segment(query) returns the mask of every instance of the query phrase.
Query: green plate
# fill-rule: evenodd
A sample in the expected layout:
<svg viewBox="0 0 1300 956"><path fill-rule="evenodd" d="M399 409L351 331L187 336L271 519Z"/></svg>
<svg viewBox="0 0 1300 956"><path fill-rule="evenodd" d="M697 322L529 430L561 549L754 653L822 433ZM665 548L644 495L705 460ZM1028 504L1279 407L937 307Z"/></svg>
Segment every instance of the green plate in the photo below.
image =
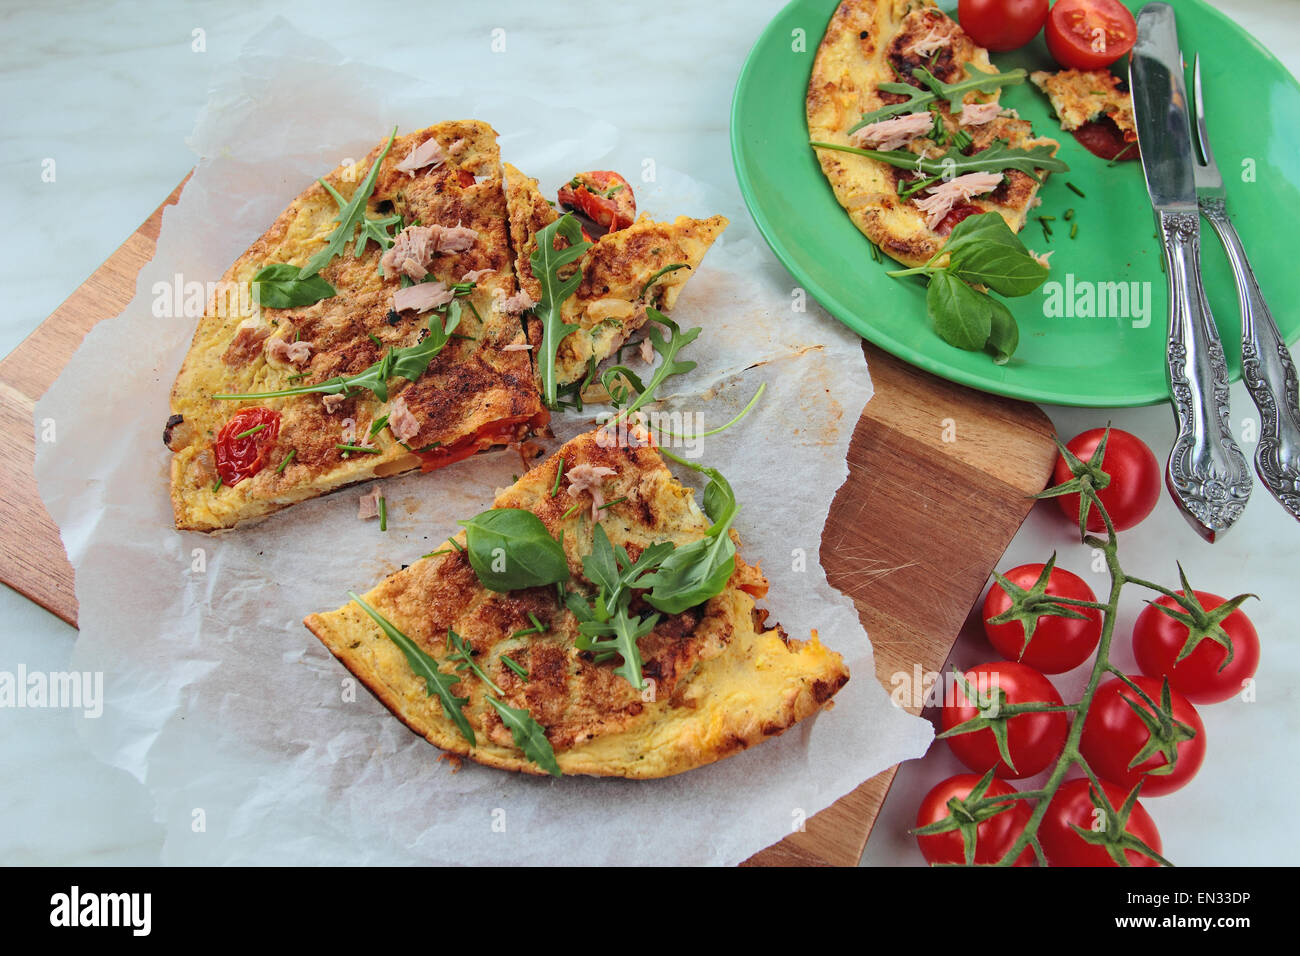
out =
<svg viewBox="0 0 1300 956"><path fill-rule="evenodd" d="M837 0L794 0L771 21L755 44L740 73L732 105L731 146L739 184L751 214L771 248L800 283L833 315L859 334L910 363L948 379L991 392L1029 400L1080 406L1131 406L1167 401L1164 365L1167 290L1140 163L1124 162L1111 166L1088 153L1050 117L1046 97L1029 84L1003 89L1002 102L1032 122L1037 133L1058 138L1071 172L1050 176L1035 214L1057 216L1050 244L1032 218L1022 237L1035 252L1055 251L1049 282L1028 297L1006 300L1021 326L1020 349L1008 365L997 367L986 354L961 351L939 340L929 324L922 281L886 277L890 263L875 264L867 241L840 207L808 144L804 99L814 55ZM1175 5L1185 58L1200 52L1212 144L1226 183L1229 208L1284 338L1290 343L1300 335L1300 253L1293 237L1300 222L1300 85L1262 45L1202 0L1176 0ZM1240 320L1234 282L1217 238L1207 223L1203 229L1204 280L1235 381L1240 375ZM1055 69L1041 36L1025 49L992 57L999 68ZM1071 241L1063 214L1072 207L1080 230ZM1117 290L1102 283L1121 283L1133 295L1126 308ZM1087 194L1082 199L1067 188L1067 180ZM1094 315L1083 315L1091 297Z"/></svg>

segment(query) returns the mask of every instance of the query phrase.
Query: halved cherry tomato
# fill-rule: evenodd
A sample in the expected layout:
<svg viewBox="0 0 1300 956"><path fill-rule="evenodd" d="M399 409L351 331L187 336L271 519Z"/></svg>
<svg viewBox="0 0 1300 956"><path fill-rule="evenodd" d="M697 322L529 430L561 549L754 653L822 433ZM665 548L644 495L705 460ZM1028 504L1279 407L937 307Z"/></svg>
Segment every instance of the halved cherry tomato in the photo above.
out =
<svg viewBox="0 0 1300 956"><path fill-rule="evenodd" d="M595 224L609 231L616 231L632 225L636 217L636 203L632 188L622 176L612 171L590 171L577 174L557 192L559 204L566 209L574 209L586 216Z"/></svg>
<svg viewBox="0 0 1300 956"><path fill-rule="evenodd" d="M985 600L982 611L985 634L996 650L1005 658L1025 664L1047 674L1058 674L1071 670L1090 658L1099 643L1102 627L1101 611L1090 608L1071 608L1077 613L1084 615L1084 619L1045 614L1038 618L1030 641L1026 646L1024 624L1015 620L1000 624L990 624L988 619L1001 615L1011 607L1012 599L999 583L994 582ZM1046 583L1045 595L1096 602L1095 594L1085 581L1068 570L1053 566ZM1027 564L1012 569L1003 575L1012 585L1031 592L1045 568L1045 564Z"/></svg>
<svg viewBox="0 0 1300 956"><path fill-rule="evenodd" d="M480 451L495 445L507 445L522 438L521 432L541 428L549 422L549 412L544 411L533 416L518 416L487 423L471 434L451 444L415 453L421 460L421 473L427 473L468 458ZM526 424L528 429L520 429Z"/></svg>
<svg viewBox="0 0 1300 956"><path fill-rule="evenodd" d="M1094 155L1109 162L1114 160L1125 161L1140 159L1140 151L1135 138L1130 141L1112 119L1106 115L1098 119L1086 122L1071 132L1076 140Z"/></svg>
<svg viewBox="0 0 1300 956"><path fill-rule="evenodd" d="M265 464L278 436L281 417L279 413L262 407L240 410L221 428L214 445L214 454L217 473L224 485L234 486L244 479L255 475Z"/></svg>
<svg viewBox="0 0 1300 956"><path fill-rule="evenodd" d="M1034 775L1049 766L1060 754L1068 733L1068 720L1064 712L1020 714L1005 720L1007 747L1013 766L1009 766L1000 754L993 729L986 728L946 738L958 758L971 770L981 773L995 767L995 776L1015 779ZM1039 702L1061 705L1062 698L1050 681L1037 670L1019 663L1002 661L981 665L971 669L963 676L981 698L988 694L987 707L982 712L979 701L970 701L960 684L955 684L952 701L942 707L941 721L944 732L978 716L994 717L993 703L1009 704Z"/></svg>
<svg viewBox="0 0 1300 956"><path fill-rule="evenodd" d="M1091 785L1087 779L1076 779L1063 783L1055 795L1039 827L1037 834L1048 862L1054 866L1105 867L1118 865L1104 847L1086 842L1072 827L1077 826L1086 831L1104 830L1105 822L1104 812L1094 801ZM1123 830L1158 853L1162 852L1161 838L1153 820L1139 800L1132 808ZM1102 788L1113 810L1120 811L1128 793L1106 780L1100 780ZM1124 855L1130 866L1152 867L1160 865L1157 861L1135 849L1124 848Z"/></svg>
<svg viewBox="0 0 1300 956"><path fill-rule="evenodd" d="M1001 859L1011 848L1022 832L1031 815L1031 810L1026 801L1018 800L1009 808L979 822L976 829L974 863L991 865ZM959 774L940 782L924 797L918 810L916 825L918 829L950 816L948 805L950 799L965 800L982 778L975 774ZM961 864L965 862L964 842L959 828L940 833L916 836L923 857L931 864ZM1014 787L1001 780L992 779L984 797L1002 796L1017 792ZM1034 861L1033 849L1027 848L1015 861L1015 866L1031 866Z"/></svg>
<svg viewBox="0 0 1300 956"><path fill-rule="evenodd" d="M1038 33L1047 17L1049 4L1048 0L959 0L958 14L961 27L978 45L995 52L1015 50L1029 43Z"/></svg>
<svg viewBox="0 0 1300 956"><path fill-rule="evenodd" d="M1106 68L1130 51L1136 39L1137 27L1132 13L1118 0L1057 0L1047 16L1045 35L1048 49L1062 67L1087 71Z"/></svg>
<svg viewBox="0 0 1300 956"><path fill-rule="evenodd" d="M1159 749L1131 769L1129 765L1155 736L1147 721L1158 722L1150 705L1122 681L1114 678L1098 688L1084 725L1080 742L1080 751L1096 774L1127 790L1142 782L1142 796L1159 796L1179 790L1194 777L1203 762L1206 750L1204 726L1194 706L1181 694L1170 689L1173 719L1184 726L1171 732L1177 758L1170 773L1153 773L1149 771L1167 766L1168 761ZM1130 680L1158 705L1162 700L1162 681L1143 676L1129 676ZM1139 716L1133 705L1147 717Z"/></svg>
<svg viewBox="0 0 1300 956"><path fill-rule="evenodd" d="M1101 468L1110 478L1110 483L1097 494L1107 510L1117 531L1127 530L1137 525L1153 511L1160 498L1162 486L1162 470L1150 448L1136 435L1111 427ZM1094 428L1081 433L1065 445L1072 453L1085 462L1091 458L1106 432L1105 428ZM1054 498L1067 517L1077 523L1080 495L1072 494ZM1063 456L1058 456L1054 471L1054 485L1071 479L1072 473ZM1086 525L1090 531L1100 532L1106 529L1098 510L1091 508Z"/></svg>
<svg viewBox="0 0 1300 956"><path fill-rule="evenodd" d="M1133 650L1139 669L1148 676L1157 679L1168 677L1171 687L1196 704L1216 703L1227 700L1241 692L1245 682L1255 674L1260 658L1260 642L1257 630L1241 609L1234 610L1218 624L1231 640L1233 651L1232 662L1225 664L1229 652L1224 644L1204 636L1185 659L1177 660L1189 637L1189 628L1158 609L1157 604L1186 614L1171 598L1162 595L1140 613L1135 623L1133 637ZM1194 595L1206 611L1212 611L1225 603L1225 599L1212 593L1196 590Z"/></svg>

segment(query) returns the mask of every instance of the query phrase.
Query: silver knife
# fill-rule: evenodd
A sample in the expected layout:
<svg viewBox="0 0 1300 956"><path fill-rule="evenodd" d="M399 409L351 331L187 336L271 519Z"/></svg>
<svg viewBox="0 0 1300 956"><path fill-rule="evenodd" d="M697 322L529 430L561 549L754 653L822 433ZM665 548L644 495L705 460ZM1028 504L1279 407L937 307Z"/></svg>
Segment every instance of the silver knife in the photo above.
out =
<svg viewBox="0 0 1300 956"><path fill-rule="evenodd" d="M1255 456L1256 472L1269 491L1295 517L1300 519L1300 382L1291 356L1266 303L1236 229L1227 214L1225 184L1214 158L1206 123L1199 54L1194 67L1196 132L1202 158L1195 171L1197 193L1202 214L1219 234L1236 281L1242 322L1242 378L1260 413L1261 430Z"/></svg>
<svg viewBox="0 0 1300 956"><path fill-rule="evenodd" d="M1143 7L1138 18L1138 36L1130 58L1130 82L1143 169L1165 255L1169 304L1166 370L1178 432L1166 468L1166 484L1185 517L1206 540L1213 542L1241 517L1252 488L1251 469L1231 434L1228 377L1224 351L1201 283L1199 210L1195 186L1195 165L1182 63L1173 8L1159 1Z"/></svg>

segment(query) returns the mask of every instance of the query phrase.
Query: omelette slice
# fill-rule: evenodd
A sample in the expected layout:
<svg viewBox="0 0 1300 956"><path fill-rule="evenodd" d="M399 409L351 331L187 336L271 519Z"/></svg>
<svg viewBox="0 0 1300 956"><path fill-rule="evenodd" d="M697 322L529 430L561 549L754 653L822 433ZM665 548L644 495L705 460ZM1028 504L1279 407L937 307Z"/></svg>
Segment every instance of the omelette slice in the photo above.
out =
<svg viewBox="0 0 1300 956"><path fill-rule="evenodd" d="M517 442L550 420L535 389L521 319L504 306L516 293L496 132L480 121L441 123L378 145L363 160L336 170L304 191L225 273L223 287L247 290L268 266L280 265L284 277L296 276L295 268L328 258L312 282L325 281L333 294L302 306L274 297L260 306L247 295L215 295L202 319L171 393L171 414L163 437L171 452L171 499L178 529L218 530L353 483L449 464L491 445ZM304 388L372 370L388 353L410 350L447 331L452 335L413 382L395 372L383 394L365 389L244 399L214 399ZM378 163L364 211L369 238L349 237L331 258L328 253L344 204L368 184L367 172Z"/></svg>
<svg viewBox="0 0 1300 956"><path fill-rule="evenodd" d="M739 559L712 596L675 613L660 613L646 603L655 597L648 588L630 590L626 612L644 625L637 641L642 689L627 676L627 660L619 654L581 648L579 610L598 601L591 554L607 541L628 562L660 560L671 541L675 553L709 536L710 520L697 505L692 491L675 480L654 446L617 443L599 431L578 436L495 498L494 509L518 509L537 516L568 579L560 584L497 592L483 586L465 530L441 548L382 581L362 598L397 635L393 636L357 603L305 618L305 626L409 728L440 748L493 767L524 772L650 778L667 776L716 761L778 734L818 711L849 679L842 659L813 636L806 642L790 638L754 604L768 589L761 571ZM407 638L447 685L444 698L417 672L400 640Z"/></svg>
<svg viewBox="0 0 1300 956"><path fill-rule="evenodd" d="M1137 143L1137 134L1131 96L1124 81L1107 70L1087 71L1068 69L1055 72L1037 71L1030 74L1030 81L1048 96L1053 109L1059 119L1063 130L1073 132L1089 124L1109 122L1120 140L1126 144Z"/></svg>
<svg viewBox="0 0 1300 956"><path fill-rule="evenodd" d="M582 379L592 366L614 354L647 320L647 307L668 311L716 238L729 225L725 216L716 215L704 220L681 216L672 223L658 223L643 213L630 226L603 234L578 262L584 276L575 294L563 304L563 320L580 328L562 339L556 356L557 380L562 386ZM537 247L537 234L560 216L538 190L538 182L508 163L505 167L506 198L516 273L521 289L535 302L541 299L540 285L531 268L530 257ZM530 320L530 341L541 346L540 324Z"/></svg>
<svg viewBox="0 0 1300 956"><path fill-rule="evenodd" d="M887 151L901 149L933 159L955 148L968 157L995 146L1016 150L1060 146L1055 140L1035 138L1030 124L998 106L997 82L988 91L973 89L963 94L961 111L942 97L915 112L892 116L873 128L854 130L866 115L909 100L904 94L879 89L882 83L905 83L926 94L930 90L915 71L924 70L947 85L999 74L984 49L976 45L957 24L928 0L844 0L833 14L817 52L807 91L806 112L811 141ZM1028 173L1010 168L924 183L922 175L866 156L820 147L816 154L837 198L859 230L888 255L907 266L920 266L939 252L952 228L968 215L997 211L1013 231L1022 230L1040 184Z"/></svg>

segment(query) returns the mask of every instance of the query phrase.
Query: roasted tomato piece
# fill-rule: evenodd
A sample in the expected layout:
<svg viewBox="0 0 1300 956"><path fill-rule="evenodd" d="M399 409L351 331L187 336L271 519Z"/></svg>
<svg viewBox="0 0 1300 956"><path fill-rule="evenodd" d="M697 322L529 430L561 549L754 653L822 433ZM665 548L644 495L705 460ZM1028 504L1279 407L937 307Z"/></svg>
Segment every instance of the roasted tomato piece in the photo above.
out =
<svg viewBox="0 0 1300 956"><path fill-rule="evenodd" d="M636 203L632 188L622 176L612 171L590 171L577 174L558 191L558 200L561 207L578 211L599 226L609 231L614 231L631 226L636 217Z"/></svg>
<svg viewBox="0 0 1300 956"><path fill-rule="evenodd" d="M427 473L465 459L484 449L497 445L507 445L520 440L530 432L543 427L549 422L550 417L548 411L532 416L514 417L487 423L470 435L450 444L416 452L421 460L421 472Z"/></svg>
<svg viewBox="0 0 1300 956"><path fill-rule="evenodd" d="M240 410L221 429L215 442L214 451L217 472L223 484L233 486L260 471L265 464L278 437L281 417L278 412L262 407Z"/></svg>

